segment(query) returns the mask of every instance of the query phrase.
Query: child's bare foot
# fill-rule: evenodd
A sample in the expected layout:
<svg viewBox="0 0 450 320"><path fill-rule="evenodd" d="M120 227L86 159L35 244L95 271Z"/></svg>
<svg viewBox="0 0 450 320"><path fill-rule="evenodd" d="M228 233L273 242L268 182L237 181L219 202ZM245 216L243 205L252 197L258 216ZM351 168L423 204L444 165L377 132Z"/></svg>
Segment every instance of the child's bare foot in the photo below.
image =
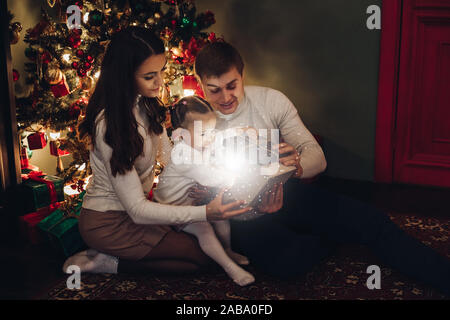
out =
<svg viewBox="0 0 450 320"><path fill-rule="evenodd" d="M248 265L249 263L249 262L248 258L231 250L230 248L226 249L225 250L225 251L230 258L238 264L241 265Z"/></svg>

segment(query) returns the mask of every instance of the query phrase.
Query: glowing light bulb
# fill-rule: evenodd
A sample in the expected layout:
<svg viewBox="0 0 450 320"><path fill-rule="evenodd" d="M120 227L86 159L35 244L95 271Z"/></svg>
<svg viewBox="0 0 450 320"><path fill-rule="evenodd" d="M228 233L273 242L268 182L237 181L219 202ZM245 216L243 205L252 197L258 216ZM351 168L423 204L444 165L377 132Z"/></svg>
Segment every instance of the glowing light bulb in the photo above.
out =
<svg viewBox="0 0 450 320"><path fill-rule="evenodd" d="M100 71L97 71L94 75L95 78L98 79L100 75Z"/></svg>
<svg viewBox="0 0 450 320"><path fill-rule="evenodd" d="M71 196L79 194L79 192L75 189L71 189L73 188L69 185L68 185L64 187L64 190L63 188L65 194Z"/></svg>
<svg viewBox="0 0 450 320"><path fill-rule="evenodd" d="M191 89L184 89L184 97L189 96L193 96L195 93L195 91Z"/></svg>
<svg viewBox="0 0 450 320"><path fill-rule="evenodd" d="M178 47L174 47L176 48L172 48L172 50L171 50L174 55L179 56L180 56L182 52L181 51Z"/></svg>
<svg viewBox="0 0 450 320"><path fill-rule="evenodd" d="M83 17L83 22L86 23L88 22L89 16L89 12L87 12Z"/></svg>
<svg viewBox="0 0 450 320"><path fill-rule="evenodd" d="M60 138L61 134L61 132L51 132L49 133L51 140L58 140Z"/></svg>
<svg viewBox="0 0 450 320"><path fill-rule="evenodd" d="M82 165L78 167L78 171L81 171L85 170L86 166L86 163L83 163Z"/></svg>
<svg viewBox="0 0 450 320"><path fill-rule="evenodd" d="M64 54L63 53L62 58L63 60L68 63L70 62L71 55L68 53Z"/></svg>

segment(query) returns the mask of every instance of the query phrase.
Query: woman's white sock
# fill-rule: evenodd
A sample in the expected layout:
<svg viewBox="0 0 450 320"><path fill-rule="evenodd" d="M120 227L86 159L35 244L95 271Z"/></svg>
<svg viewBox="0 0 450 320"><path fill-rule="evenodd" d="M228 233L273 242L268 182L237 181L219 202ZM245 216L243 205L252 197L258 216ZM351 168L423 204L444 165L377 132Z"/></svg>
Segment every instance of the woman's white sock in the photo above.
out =
<svg viewBox="0 0 450 320"><path fill-rule="evenodd" d="M118 264L118 258L116 257L101 253L93 249L89 249L78 253L68 258L65 262L63 266L63 272L67 274L67 268L71 265L75 265L79 267L81 272L90 273L106 273L117 274Z"/></svg>

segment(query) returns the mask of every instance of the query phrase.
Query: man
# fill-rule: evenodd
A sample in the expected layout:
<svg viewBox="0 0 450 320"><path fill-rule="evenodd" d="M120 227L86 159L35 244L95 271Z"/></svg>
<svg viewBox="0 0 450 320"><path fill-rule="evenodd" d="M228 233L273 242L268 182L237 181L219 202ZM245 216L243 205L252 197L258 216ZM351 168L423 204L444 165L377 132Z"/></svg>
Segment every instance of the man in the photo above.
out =
<svg viewBox="0 0 450 320"><path fill-rule="evenodd" d="M300 179L313 177L326 169L326 161L321 148L302 122L295 107L284 94L274 89L252 86L244 86L244 64L238 51L228 43L216 42L207 45L198 54L195 64L195 71L202 87L206 98L215 110L218 118L216 128L220 130L235 127L252 127L258 129L279 129L284 142L279 146L280 162L285 165L293 165L297 166L296 179L290 179L284 187L285 193L282 200L272 198L264 212L278 212L248 221L231 221L232 242L234 249L249 257L252 264L268 273L281 277L287 277L303 274L329 255L338 243L359 243L367 246L384 262L410 276L439 288L443 292L450 294L450 264L448 260L405 233L392 222L387 215L375 208L350 198L330 193L314 186L302 183ZM197 188L193 193L200 197L203 193Z"/></svg>

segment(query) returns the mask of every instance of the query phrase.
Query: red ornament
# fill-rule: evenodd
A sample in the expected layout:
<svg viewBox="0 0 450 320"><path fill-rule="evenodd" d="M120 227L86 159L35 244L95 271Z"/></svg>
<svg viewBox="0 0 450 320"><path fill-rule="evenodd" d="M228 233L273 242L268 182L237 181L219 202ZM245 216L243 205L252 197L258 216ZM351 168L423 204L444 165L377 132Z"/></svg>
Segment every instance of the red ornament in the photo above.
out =
<svg viewBox="0 0 450 320"><path fill-rule="evenodd" d="M79 47L81 44L81 33L81 29L72 29L71 33L68 37L67 39L68 43L71 47L75 49ZM80 31L76 31L79 30L80 30Z"/></svg>
<svg viewBox="0 0 450 320"><path fill-rule="evenodd" d="M82 67L80 67L77 71L78 76L83 77L85 77L87 75L87 71Z"/></svg>
<svg viewBox="0 0 450 320"><path fill-rule="evenodd" d="M86 70L90 70L92 68L92 64L86 61L83 66L84 69Z"/></svg>
<svg viewBox="0 0 450 320"><path fill-rule="evenodd" d="M19 72L15 69L13 69L13 81L15 82L19 80L20 76Z"/></svg>
<svg viewBox="0 0 450 320"><path fill-rule="evenodd" d="M80 58L83 58L84 54L84 51L82 49L78 49L77 51L76 49L76 56Z"/></svg>
<svg viewBox="0 0 450 320"><path fill-rule="evenodd" d="M45 147L47 143L47 141L45 137L45 133L43 132L37 132L32 134L31 134L27 137L28 145L29 149L32 150L41 149Z"/></svg>
<svg viewBox="0 0 450 320"><path fill-rule="evenodd" d="M53 59L52 58L51 54L47 51L46 51L42 54L41 59L42 63L46 64L51 63L49 62Z"/></svg>
<svg viewBox="0 0 450 320"><path fill-rule="evenodd" d="M91 63L95 60L94 59L91 55L87 55L86 58L87 61Z"/></svg>
<svg viewBox="0 0 450 320"><path fill-rule="evenodd" d="M81 110L80 106L79 106L75 103L69 110L69 114L72 119L77 119L80 114L81 114Z"/></svg>
<svg viewBox="0 0 450 320"><path fill-rule="evenodd" d="M79 65L78 62L74 61L71 65L73 67L71 68L78 69Z"/></svg>

